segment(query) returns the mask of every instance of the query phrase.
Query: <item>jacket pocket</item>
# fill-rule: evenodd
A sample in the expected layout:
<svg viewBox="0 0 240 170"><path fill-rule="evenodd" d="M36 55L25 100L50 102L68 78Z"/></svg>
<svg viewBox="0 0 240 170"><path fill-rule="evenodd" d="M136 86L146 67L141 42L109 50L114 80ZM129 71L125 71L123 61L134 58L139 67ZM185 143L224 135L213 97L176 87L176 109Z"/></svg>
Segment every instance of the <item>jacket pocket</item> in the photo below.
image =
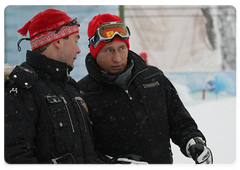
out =
<svg viewBox="0 0 240 170"><path fill-rule="evenodd" d="M68 111L63 101L55 95L50 96L50 95L46 96L45 97L49 103L49 107L50 117L53 128L53 137L54 143L52 144L55 144L57 152L60 153L68 150L72 147L73 143L72 127L71 122L73 120L70 120Z"/></svg>

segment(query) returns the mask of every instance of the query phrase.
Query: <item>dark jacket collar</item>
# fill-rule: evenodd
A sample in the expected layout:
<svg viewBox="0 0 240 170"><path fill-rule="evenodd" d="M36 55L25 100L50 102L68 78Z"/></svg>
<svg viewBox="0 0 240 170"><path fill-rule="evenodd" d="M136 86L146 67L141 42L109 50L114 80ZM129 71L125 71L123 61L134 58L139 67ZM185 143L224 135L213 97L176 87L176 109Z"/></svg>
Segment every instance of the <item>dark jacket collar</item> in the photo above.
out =
<svg viewBox="0 0 240 170"><path fill-rule="evenodd" d="M114 84L114 83L107 81L105 77L102 75L102 71L101 70L98 66L95 59L94 59L90 53L89 53L86 58L85 63L86 61L86 66L90 77L93 77L91 78L96 79L104 82L110 84ZM141 57L137 55L137 54L130 50L129 49L128 56L129 57L128 61L133 61L134 65L131 72L131 77L130 79L134 77L141 71L145 69L147 69L147 67L145 63L141 58Z"/></svg>
<svg viewBox="0 0 240 170"><path fill-rule="evenodd" d="M68 81L69 77L70 77L69 74L72 69L72 67L67 65L66 63L60 62L49 58L44 55L30 51L27 51L26 62L28 64L35 69L35 70L40 78L41 77L49 78L55 81Z"/></svg>

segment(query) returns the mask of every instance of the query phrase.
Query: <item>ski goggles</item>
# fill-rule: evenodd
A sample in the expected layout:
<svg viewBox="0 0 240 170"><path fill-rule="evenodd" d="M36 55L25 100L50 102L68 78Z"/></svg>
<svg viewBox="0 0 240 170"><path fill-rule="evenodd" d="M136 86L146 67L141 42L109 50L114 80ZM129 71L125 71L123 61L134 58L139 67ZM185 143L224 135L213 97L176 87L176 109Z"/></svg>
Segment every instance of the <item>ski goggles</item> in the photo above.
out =
<svg viewBox="0 0 240 170"><path fill-rule="evenodd" d="M117 22L110 22L102 24L96 31L94 35L90 38L88 40L88 47L90 48L91 44L92 46L93 44L95 49L97 46L101 41L106 42L111 42L114 38L116 36L120 37L123 41L124 40L128 39L130 35L130 31L128 27L123 24L124 23L119 21Z"/></svg>

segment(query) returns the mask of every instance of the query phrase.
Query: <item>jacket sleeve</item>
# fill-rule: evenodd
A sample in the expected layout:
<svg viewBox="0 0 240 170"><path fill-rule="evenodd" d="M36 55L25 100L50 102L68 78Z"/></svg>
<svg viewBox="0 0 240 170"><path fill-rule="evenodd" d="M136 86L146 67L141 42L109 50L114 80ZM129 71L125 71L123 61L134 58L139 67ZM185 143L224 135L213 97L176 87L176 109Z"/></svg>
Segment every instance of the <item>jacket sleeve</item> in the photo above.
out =
<svg viewBox="0 0 240 170"><path fill-rule="evenodd" d="M187 156L186 151L186 145L189 140L194 137L201 137L205 140L204 136L198 128L196 123L189 113L180 99L176 90L170 81L164 76L165 81L166 85L166 89L167 107L169 120L170 136L173 142L179 146L183 154Z"/></svg>
<svg viewBox="0 0 240 170"><path fill-rule="evenodd" d="M36 111L33 100L29 90L25 90L21 91L15 86L11 86L11 88L5 87L5 138L4 136L5 141L4 143L5 161L8 163L37 163L37 159L34 156L34 143L33 141L36 136L36 132L32 113ZM28 102L28 105L24 104Z"/></svg>

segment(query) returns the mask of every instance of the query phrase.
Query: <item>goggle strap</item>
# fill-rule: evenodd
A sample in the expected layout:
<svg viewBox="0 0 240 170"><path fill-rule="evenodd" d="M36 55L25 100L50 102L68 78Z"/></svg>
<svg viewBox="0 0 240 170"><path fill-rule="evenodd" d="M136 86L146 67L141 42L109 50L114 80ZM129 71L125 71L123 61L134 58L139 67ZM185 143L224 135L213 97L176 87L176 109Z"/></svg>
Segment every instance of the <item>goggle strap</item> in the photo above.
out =
<svg viewBox="0 0 240 170"><path fill-rule="evenodd" d="M93 45L95 49L101 41L97 40L95 44Z"/></svg>
<svg viewBox="0 0 240 170"><path fill-rule="evenodd" d="M126 26L129 36L131 35L130 30L128 27L129 26Z"/></svg>
<svg viewBox="0 0 240 170"><path fill-rule="evenodd" d="M99 37L97 31L96 31L94 35L90 38L88 40L88 47L89 49L91 45L95 43L99 40Z"/></svg>
<svg viewBox="0 0 240 170"><path fill-rule="evenodd" d="M87 47L91 48L89 47L93 44L99 44L97 43L99 40L99 38L98 38Z"/></svg>

